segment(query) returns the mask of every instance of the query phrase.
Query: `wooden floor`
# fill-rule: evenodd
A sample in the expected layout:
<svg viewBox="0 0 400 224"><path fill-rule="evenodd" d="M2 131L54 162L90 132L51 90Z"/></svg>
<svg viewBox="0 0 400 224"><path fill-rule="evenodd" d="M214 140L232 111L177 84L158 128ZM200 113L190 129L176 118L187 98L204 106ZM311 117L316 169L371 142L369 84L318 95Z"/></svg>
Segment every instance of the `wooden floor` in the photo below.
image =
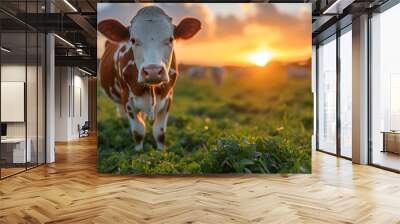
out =
<svg viewBox="0 0 400 224"><path fill-rule="evenodd" d="M21 168L17 167L19 168L9 167L11 168L6 167L8 168L1 168L1 174L2 176L0 177L6 177L17 173L22 172L26 170L25 167Z"/></svg>
<svg viewBox="0 0 400 224"><path fill-rule="evenodd" d="M373 155L373 160L375 164L391 168L396 170L400 170L400 155L398 154L393 153L389 152L383 152L376 150Z"/></svg>
<svg viewBox="0 0 400 224"><path fill-rule="evenodd" d="M275 175L252 176L200 177L144 177L101 175L96 173L96 147L95 138L91 138L69 144L58 144L55 164L40 167L0 181L0 223L149 223L328 223L400 223L400 175L368 166L353 165L348 161L321 153L314 153L313 158L313 175L291 175L287 176Z"/></svg>

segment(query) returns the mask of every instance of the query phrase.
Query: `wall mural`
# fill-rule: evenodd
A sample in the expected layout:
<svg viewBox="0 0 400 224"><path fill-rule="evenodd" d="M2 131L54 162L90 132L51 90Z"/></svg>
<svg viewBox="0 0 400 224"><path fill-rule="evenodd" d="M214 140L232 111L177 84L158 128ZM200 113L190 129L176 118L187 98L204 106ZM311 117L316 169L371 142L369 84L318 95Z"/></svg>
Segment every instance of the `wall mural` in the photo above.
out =
<svg viewBox="0 0 400 224"><path fill-rule="evenodd" d="M313 124L313 99L311 91L311 4L227 3L216 4L212 3L98 3L98 102L97 106L98 134L98 171L104 173L129 174L198 174L221 173L311 173L311 139Z"/></svg>

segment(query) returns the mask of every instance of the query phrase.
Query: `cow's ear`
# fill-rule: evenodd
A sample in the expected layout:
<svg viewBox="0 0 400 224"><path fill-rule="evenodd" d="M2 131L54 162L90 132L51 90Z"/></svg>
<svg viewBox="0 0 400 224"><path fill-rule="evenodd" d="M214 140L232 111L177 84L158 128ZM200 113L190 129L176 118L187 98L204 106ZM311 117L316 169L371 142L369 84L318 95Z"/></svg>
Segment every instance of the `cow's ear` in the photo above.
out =
<svg viewBox="0 0 400 224"><path fill-rule="evenodd" d="M126 41L130 39L130 34L128 28L120 23L119 21L112 19L106 19L108 20L101 21L98 25L98 31L104 35L109 39L116 42Z"/></svg>
<svg viewBox="0 0 400 224"><path fill-rule="evenodd" d="M175 26L174 35L176 39L188 39L194 36L201 28L201 23L198 19L194 18L184 18L176 27Z"/></svg>

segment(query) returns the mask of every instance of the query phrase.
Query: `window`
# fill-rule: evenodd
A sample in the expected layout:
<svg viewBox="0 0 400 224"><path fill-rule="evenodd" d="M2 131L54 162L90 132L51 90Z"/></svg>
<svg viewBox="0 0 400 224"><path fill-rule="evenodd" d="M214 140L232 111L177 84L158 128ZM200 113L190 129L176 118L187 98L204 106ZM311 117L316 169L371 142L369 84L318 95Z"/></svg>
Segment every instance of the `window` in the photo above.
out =
<svg viewBox="0 0 400 224"><path fill-rule="evenodd" d="M318 51L318 121L318 149L324 151L332 153L336 153L336 74L336 36L333 36L319 46Z"/></svg>
<svg viewBox="0 0 400 224"><path fill-rule="evenodd" d="M352 37L351 26L342 31L340 38L340 154L345 157L352 158Z"/></svg>
<svg viewBox="0 0 400 224"><path fill-rule="evenodd" d="M399 4L379 14L375 14L371 19L371 61L372 70L371 73L371 96L370 100L371 108L370 114L371 124L371 138L372 142L371 155L371 161L373 164L397 170L400 170L400 76L400 65L399 61L400 43L400 33L397 27L400 20L400 4Z"/></svg>
<svg viewBox="0 0 400 224"><path fill-rule="evenodd" d="M45 63L45 35L39 31L15 18L6 13L0 12L0 16L4 20L10 21L10 23L0 23L0 45L1 49L0 66L0 80L1 84L0 111L2 116L0 120L2 128L2 138L0 146L0 178L4 178L11 175L18 173L45 163L45 71L44 67ZM32 2L22 1L1 1L0 6L13 10L20 16L28 15L25 13L37 13L43 10L44 1L36 1Z"/></svg>

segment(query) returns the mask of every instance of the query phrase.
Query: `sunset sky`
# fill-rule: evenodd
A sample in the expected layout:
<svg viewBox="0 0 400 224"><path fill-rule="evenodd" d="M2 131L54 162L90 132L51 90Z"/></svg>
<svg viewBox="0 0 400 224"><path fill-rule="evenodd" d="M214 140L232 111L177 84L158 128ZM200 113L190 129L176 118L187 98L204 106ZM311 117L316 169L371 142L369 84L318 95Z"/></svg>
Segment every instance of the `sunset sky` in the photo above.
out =
<svg viewBox="0 0 400 224"><path fill-rule="evenodd" d="M218 65L253 65L264 66L269 60L292 61L305 60L311 58L311 4L303 3L274 4L266 3L157 3L167 14L173 18L173 23L178 24L181 19L187 16L198 18L202 23L202 29L196 36L189 40L177 42L175 47L178 60L182 63L193 64ZM150 3L98 3L98 21L110 18L119 19L123 24L128 25L131 19L139 9ZM99 33L98 40L98 58L103 54L105 38Z"/></svg>

